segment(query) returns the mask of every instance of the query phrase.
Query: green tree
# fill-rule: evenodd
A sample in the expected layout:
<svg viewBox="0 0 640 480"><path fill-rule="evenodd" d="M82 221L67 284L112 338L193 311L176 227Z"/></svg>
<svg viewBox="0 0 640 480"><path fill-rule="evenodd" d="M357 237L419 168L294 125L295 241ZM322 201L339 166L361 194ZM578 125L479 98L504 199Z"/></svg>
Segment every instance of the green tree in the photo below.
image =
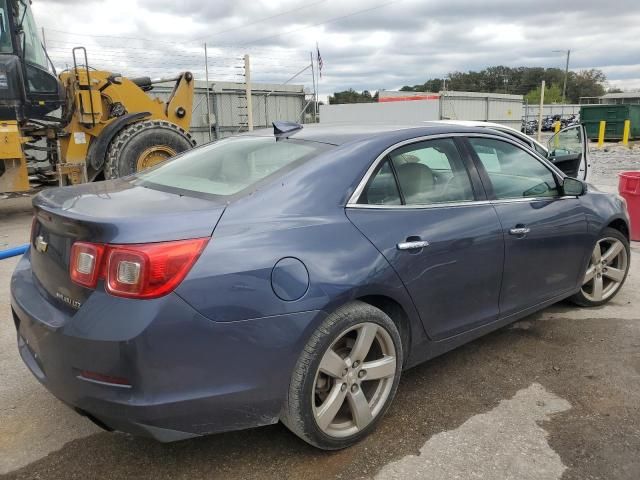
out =
<svg viewBox="0 0 640 480"><path fill-rule="evenodd" d="M606 75L600 70L594 68L589 70L582 70L578 72L570 72L567 84L567 98L573 103L579 103L581 97L598 97L604 95L605 91L604 84L606 81Z"/></svg>
<svg viewBox="0 0 640 480"><path fill-rule="evenodd" d="M423 84L419 84L412 86L403 86L400 91L425 92L432 92L436 93L442 90L444 86L444 80L440 78L435 78L427 81Z"/></svg>
<svg viewBox="0 0 640 480"><path fill-rule="evenodd" d="M341 92L335 92L333 96L328 97L329 104L338 104L361 103L369 103L377 101L378 95L377 91L372 97L370 91L366 90L360 93L353 89L349 89Z"/></svg>
<svg viewBox="0 0 640 480"><path fill-rule="evenodd" d="M562 91L561 87L555 84L550 85L545 87L544 104L560 103L562 100ZM524 98L530 104L539 104L541 95L541 86L538 86L526 94Z"/></svg>
<svg viewBox="0 0 640 480"><path fill-rule="evenodd" d="M549 92L545 91L545 103L562 102L562 89L565 77L565 70L557 68L529 67L510 67L497 65L485 68L484 70L463 72L457 71L448 74L447 90L495 93L507 93L524 95L536 98L535 91L538 91L537 96L538 102L540 94L539 88L543 79L548 86ZM605 91L604 84L606 80L605 74L600 70L593 69L577 72L569 72L567 79L566 102L578 103L581 97L593 96L594 97L603 95ZM330 99L330 103L357 103L374 101L377 97L366 90L360 93L351 89L343 92L337 92ZM436 92L443 90L444 82L443 78L431 78L420 84L403 86L400 90L405 91ZM557 96L558 89L561 95Z"/></svg>

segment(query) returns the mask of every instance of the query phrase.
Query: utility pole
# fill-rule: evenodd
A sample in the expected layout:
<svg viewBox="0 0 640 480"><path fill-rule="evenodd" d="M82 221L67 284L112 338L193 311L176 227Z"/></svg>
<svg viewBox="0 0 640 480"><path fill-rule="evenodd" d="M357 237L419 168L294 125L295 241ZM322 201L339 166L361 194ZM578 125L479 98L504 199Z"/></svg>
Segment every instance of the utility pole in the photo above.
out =
<svg viewBox="0 0 640 480"><path fill-rule="evenodd" d="M313 52L310 52L311 69L313 88L313 98L314 98L313 102L314 108L313 113L313 117L314 123L317 123L317 108L318 104L317 97L317 90L314 65Z"/></svg>
<svg viewBox="0 0 640 480"><path fill-rule="evenodd" d="M544 99L545 87L545 80L542 80L541 88L540 103L539 107L538 124L537 138L538 142L541 142L541 133L543 114Z"/></svg>
<svg viewBox="0 0 640 480"><path fill-rule="evenodd" d="M316 54L316 66L315 73L316 93L317 95L319 93L319 85L321 73L320 70L318 54ZM315 111L316 118L319 118L319 104L318 99L316 94L316 96Z"/></svg>
<svg viewBox="0 0 640 480"><path fill-rule="evenodd" d="M567 52L564 81L563 86L562 101L563 105L565 103L568 74L569 65L570 57L570 49L568 49Z"/></svg>
<svg viewBox="0 0 640 480"><path fill-rule="evenodd" d="M566 93L567 82L568 78L568 74L570 58L570 54L571 50L569 49L567 50L553 50L553 52L558 53L566 53L566 59L565 72L563 85L562 96L562 104L564 104L565 103Z"/></svg>
<svg viewBox="0 0 640 480"><path fill-rule="evenodd" d="M206 91L207 113L208 133L209 141L212 141L211 124L211 109L209 92L210 88L209 82L208 61L207 45L205 41L204 45L205 63L205 69Z"/></svg>
<svg viewBox="0 0 640 480"><path fill-rule="evenodd" d="M247 125L248 131L253 131L253 122L252 99L251 79L250 66L250 59L249 54L245 54L244 57L245 81L245 91L247 107Z"/></svg>

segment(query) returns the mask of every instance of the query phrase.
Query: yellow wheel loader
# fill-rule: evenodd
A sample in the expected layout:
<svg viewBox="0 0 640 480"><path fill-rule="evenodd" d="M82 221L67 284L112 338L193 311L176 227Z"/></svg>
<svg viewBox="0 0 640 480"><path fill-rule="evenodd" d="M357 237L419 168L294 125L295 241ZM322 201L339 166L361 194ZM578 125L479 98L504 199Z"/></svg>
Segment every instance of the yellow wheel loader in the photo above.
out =
<svg viewBox="0 0 640 480"><path fill-rule="evenodd" d="M185 72L172 79L127 78L114 73L89 68L86 50L82 47L73 48L73 68L57 74L40 40L28 0L0 0L0 194L29 191L35 185L53 183L61 185L75 184L101 179L118 178L152 166L194 146L195 142L189 134L193 99L194 81L191 73ZM166 102L147 94L156 83L174 82L174 90Z"/></svg>

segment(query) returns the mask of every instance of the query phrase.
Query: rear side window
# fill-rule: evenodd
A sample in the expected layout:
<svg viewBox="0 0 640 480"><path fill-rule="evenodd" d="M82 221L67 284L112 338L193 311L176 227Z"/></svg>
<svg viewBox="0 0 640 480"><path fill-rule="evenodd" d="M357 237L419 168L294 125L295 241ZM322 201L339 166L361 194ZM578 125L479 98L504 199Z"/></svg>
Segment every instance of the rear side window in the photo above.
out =
<svg viewBox="0 0 640 480"><path fill-rule="evenodd" d="M360 198L358 203L389 205L427 205L451 202L472 201L474 196L468 172L453 139L445 138L416 143L402 147L390 153L370 180Z"/></svg>
<svg viewBox="0 0 640 480"><path fill-rule="evenodd" d="M323 144L286 139L276 141L275 137L255 137L243 136L223 140L189 151L152 169L136 175L143 183L185 191L224 196L230 196L254 185L265 178L278 173L316 156L331 147Z"/></svg>
<svg viewBox="0 0 640 480"><path fill-rule="evenodd" d="M401 200L395 176L391 168L390 161L386 158L380 165L375 173L370 179L358 203L362 204L379 205L401 205Z"/></svg>

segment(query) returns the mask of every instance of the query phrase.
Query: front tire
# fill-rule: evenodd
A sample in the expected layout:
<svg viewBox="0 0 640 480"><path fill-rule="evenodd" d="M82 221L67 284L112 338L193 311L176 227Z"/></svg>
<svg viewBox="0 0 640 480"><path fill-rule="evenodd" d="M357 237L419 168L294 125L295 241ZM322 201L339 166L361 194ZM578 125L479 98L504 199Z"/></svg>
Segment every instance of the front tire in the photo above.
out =
<svg viewBox="0 0 640 480"><path fill-rule="evenodd" d="M154 166L170 158L195 146L195 142L189 134L179 126L165 120L145 120L128 125L119 132L110 144L107 154L107 159L104 171L106 179L120 178Z"/></svg>
<svg viewBox="0 0 640 480"><path fill-rule="evenodd" d="M610 301L620 290L626 279L630 264L630 248L628 239L619 231L611 228L606 228L595 245L584 277L580 291L570 298L573 303L585 307L593 307L600 306Z"/></svg>
<svg viewBox="0 0 640 480"><path fill-rule="evenodd" d="M401 374L403 354L402 342L396 325L386 314L374 306L358 301L344 306L328 316L312 335L297 363L292 376L288 397L283 410L282 421L291 431L310 444L325 450L335 450L345 448L359 441L372 431L391 403L396 392Z"/></svg>

